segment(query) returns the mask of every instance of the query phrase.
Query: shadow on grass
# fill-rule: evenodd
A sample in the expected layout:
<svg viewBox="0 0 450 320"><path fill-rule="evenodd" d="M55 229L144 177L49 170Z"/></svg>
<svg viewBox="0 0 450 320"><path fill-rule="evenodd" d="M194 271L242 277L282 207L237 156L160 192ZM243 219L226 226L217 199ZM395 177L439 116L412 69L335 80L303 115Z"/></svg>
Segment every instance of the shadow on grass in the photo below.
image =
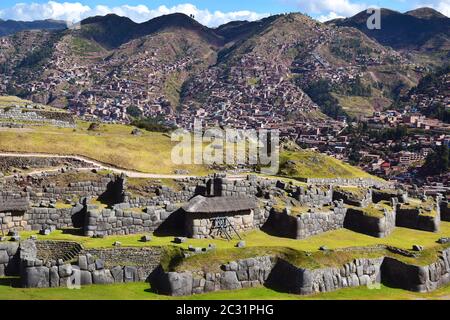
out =
<svg viewBox="0 0 450 320"><path fill-rule="evenodd" d="M3 278L0 278L0 286L5 286L15 288L21 288L21 281L19 277L7 277Z"/></svg>
<svg viewBox="0 0 450 320"><path fill-rule="evenodd" d="M65 234L77 236L84 236L83 230L82 228L76 229L78 228L71 228L67 229L62 229L62 234Z"/></svg>

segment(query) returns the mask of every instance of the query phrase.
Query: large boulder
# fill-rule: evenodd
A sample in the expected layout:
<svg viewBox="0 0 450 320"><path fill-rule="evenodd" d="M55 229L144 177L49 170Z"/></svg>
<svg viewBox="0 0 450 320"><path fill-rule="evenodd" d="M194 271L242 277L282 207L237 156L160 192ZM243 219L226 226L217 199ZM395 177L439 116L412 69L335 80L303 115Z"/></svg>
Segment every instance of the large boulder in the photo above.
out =
<svg viewBox="0 0 450 320"><path fill-rule="evenodd" d="M102 270L96 270L92 272L93 282L95 284L110 284L114 283L114 279L110 271L111 270L104 269L100 269Z"/></svg>
<svg viewBox="0 0 450 320"><path fill-rule="evenodd" d="M139 280L138 272L136 267L128 266L127 265L124 269L124 282L135 282Z"/></svg>
<svg viewBox="0 0 450 320"><path fill-rule="evenodd" d="M83 285L91 285L93 283L92 276L91 272L85 270L81 270L80 273L80 284Z"/></svg>
<svg viewBox="0 0 450 320"><path fill-rule="evenodd" d="M49 287L50 283L50 281L49 268L45 267L41 266L43 267L31 267L25 268L24 273L23 282L23 286L27 288L45 288Z"/></svg>
<svg viewBox="0 0 450 320"><path fill-rule="evenodd" d="M0 264L5 264L9 263L9 256L6 250L0 250Z"/></svg>
<svg viewBox="0 0 450 320"><path fill-rule="evenodd" d="M73 271L72 265L68 264L63 264L65 265L59 266L59 276L62 278L68 277L72 275Z"/></svg>
<svg viewBox="0 0 450 320"><path fill-rule="evenodd" d="M232 290L241 289L241 284L238 280L236 273L237 272L231 271L228 271L224 272L220 281L221 289L224 290Z"/></svg>
<svg viewBox="0 0 450 320"><path fill-rule="evenodd" d="M118 283L123 282L124 280L124 271L122 267L121 266L117 266L111 269L111 273L113 277L115 282Z"/></svg>
<svg viewBox="0 0 450 320"><path fill-rule="evenodd" d="M54 266L49 269L50 281L50 287L59 287L59 284L60 280L58 268L57 266Z"/></svg>
<svg viewBox="0 0 450 320"><path fill-rule="evenodd" d="M4 243L0 243L0 250L5 250L9 256L14 256L17 252L19 247L19 243L13 242L8 242Z"/></svg>
<svg viewBox="0 0 450 320"><path fill-rule="evenodd" d="M85 255L82 255L78 256L78 266L79 266L81 270L86 270L88 269L88 265L87 258Z"/></svg>
<svg viewBox="0 0 450 320"><path fill-rule="evenodd" d="M37 248L34 240L26 240L20 243L20 259L22 260L29 259L31 260L36 258L37 254Z"/></svg>
<svg viewBox="0 0 450 320"><path fill-rule="evenodd" d="M167 274L167 278L169 286L169 294L170 294L174 296L180 296L191 295L192 293L192 273L187 272L183 273L170 272Z"/></svg>

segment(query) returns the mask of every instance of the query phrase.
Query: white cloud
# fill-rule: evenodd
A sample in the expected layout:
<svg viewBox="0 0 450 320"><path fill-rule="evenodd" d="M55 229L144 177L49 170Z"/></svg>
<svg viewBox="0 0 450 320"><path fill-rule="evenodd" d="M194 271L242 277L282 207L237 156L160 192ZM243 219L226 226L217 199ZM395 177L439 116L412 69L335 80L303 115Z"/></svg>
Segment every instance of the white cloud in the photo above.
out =
<svg viewBox="0 0 450 320"><path fill-rule="evenodd" d="M355 3L350 0L313 0L315 1L307 0L294 0L298 7L302 10L312 14L319 15L329 15L334 14L337 16L345 16L345 17L353 15L368 8L369 6L363 3Z"/></svg>
<svg viewBox="0 0 450 320"><path fill-rule="evenodd" d="M206 9L199 9L194 5L189 3L176 5L172 7L162 6L152 9L145 5L138 5L134 6L126 5L111 7L104 5L98 5L94 7L90 7L77 2L63 2L49 1L45 3L40 4L36 3L18 3L12 7L0 10L0 18L27 21L46 19L64 20L73 22L77 22L87 17L112 13L122 16L126 16L136 22L143 22L158 16L179 12L195 16L196 20L205 25L213 27L235 20L246 20L253 21L270 15L266 13L260 13L249 11L243 11L225 12L217 11L211 12Z"/></svg>
<svg viewBox="0 0 450 320"><path fill-rule="evenodd" d="M335 12L330 12L329 14L325 15L321 15L317 17L317 20L321 22L324 22L339 18L344 18L344 16L336 14Z"/></svg>

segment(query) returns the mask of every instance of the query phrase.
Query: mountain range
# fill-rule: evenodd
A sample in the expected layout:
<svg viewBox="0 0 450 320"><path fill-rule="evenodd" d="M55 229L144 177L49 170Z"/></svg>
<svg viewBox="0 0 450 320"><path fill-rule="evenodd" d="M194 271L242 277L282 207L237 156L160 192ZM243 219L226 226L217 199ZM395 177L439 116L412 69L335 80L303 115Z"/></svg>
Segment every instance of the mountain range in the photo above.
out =
<svg viewBox="0 0 450 320"><path fill-rule="evenodd" d="M70 109L80 115L119 121L128 121L130 107L145 116L162 117L178 124L188 125L189 119L199 115L211 122L225 121L237 125L244 119L256 126L264 125L261 121L271 122L334 118L344 115L355 117L388 107L401 94L414 87L426 71L448 54L448 18L430 9L421 9L403 14L384 10L381 33L373 33L363 28L364 14L360 13L352 18L322 23L298 13L276 15L254 22L234 21L214 29L206 27L184 14L173 14L159 17L143 23L136 23L127 18L111 15L91 17L82 21L79 29L64 29L60 22L48 21L29 25L30 30L23 30L0 38L0 93L16 95L39 102ZM396 33L391 30L393 21L399 17L403 27ZM411 21L419 23L423 29L410 31Z"/></svg>
<svg viewBox="0 0 450 320"><path fill-rule="evenodd" d="M381 9L381 29L368 29L366 24L369 14L365 11L361 12L350 18L333 20L327 23L339 26L353 27L358 29L385 46L389 46L397 50L412 50L427 54L444 59L449 59L450 43L450 19L432 8L420 8L418 9L402 13L386 9Z"/></svg>
<svg viewBox="0 0 450 320"><path fill-rule="evenodd" d="M61 30L66 28L67 26L64 21L48 20L27 21L1 20L0 18L0 36L5 36L13 34L21 31L30 30Z"/></svg>

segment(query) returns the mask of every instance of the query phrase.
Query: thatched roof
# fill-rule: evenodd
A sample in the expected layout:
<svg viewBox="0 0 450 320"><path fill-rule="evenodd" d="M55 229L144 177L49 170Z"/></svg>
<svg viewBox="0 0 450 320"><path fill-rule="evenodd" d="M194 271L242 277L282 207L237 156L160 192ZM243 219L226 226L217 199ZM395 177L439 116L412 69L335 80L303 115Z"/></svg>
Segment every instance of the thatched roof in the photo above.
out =
<svg viewBox="0 0 450 320"><path fill-rule="evenodd" d="M249 198L225 197L214 197L210 198L204 197L199 195L193 198L187 205L183 207L184 211L188 213L228 213L237 212L255 209L257 205L255 199Z"/></svg>

